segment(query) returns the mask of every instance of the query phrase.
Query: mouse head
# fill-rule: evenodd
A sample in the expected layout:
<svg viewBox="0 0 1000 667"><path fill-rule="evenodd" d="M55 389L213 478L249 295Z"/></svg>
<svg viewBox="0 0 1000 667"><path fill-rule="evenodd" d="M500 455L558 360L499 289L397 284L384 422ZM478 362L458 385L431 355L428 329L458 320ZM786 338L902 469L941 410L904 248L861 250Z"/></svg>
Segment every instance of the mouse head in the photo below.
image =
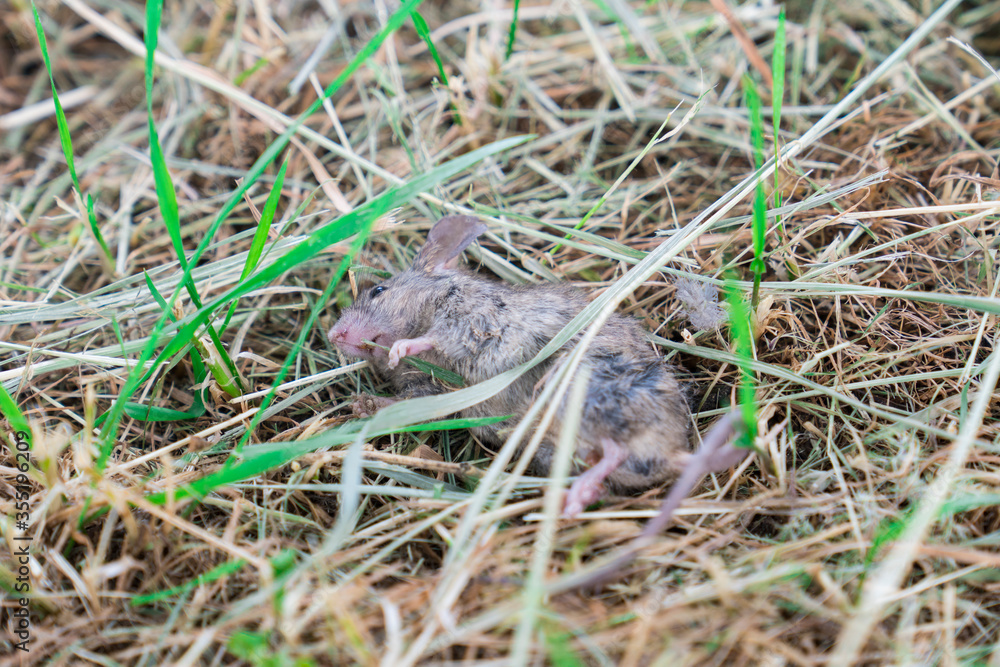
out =
<svg viewBox="0 0 1000 667"><path fill-rule="evenodd" d="M453 215L440 219L429 232L426 243L416 256L413 265L385 282L360 288L354 304L343 312L341 317L327 336L347 355L371 360L385 358L389 347L398 339L414 337L425 331L433 321L435 302L456 281L469 278L458 269L458 262L463 250L488 228L483 222L473 216Z"/></svg>

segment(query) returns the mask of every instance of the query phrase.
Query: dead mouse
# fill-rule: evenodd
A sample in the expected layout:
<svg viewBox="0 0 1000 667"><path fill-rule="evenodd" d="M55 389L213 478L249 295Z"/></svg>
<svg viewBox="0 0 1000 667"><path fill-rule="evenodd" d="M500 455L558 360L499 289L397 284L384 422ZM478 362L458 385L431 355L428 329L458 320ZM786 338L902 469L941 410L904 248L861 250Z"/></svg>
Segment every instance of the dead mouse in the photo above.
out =
<svg viewBox="0 0 1000 667"><path fill-rule="evenodd" d="M488 228L472 216L450 215L435 224L412 266L386 281L360 290L357 298L329 332L329 339L347 355L369 360L375 373L391 383L400 399L444 391L430 376L399 360L413 355L462 376L471 386L532 359L589 301L584 292L563 284L511 285L459 269L460 253ZM587 351L584 361L591 370L575 456L574 481L565 499L564 516L575 516L607 490L617 494L634 494L682 478L674 490L679 504L706 472L726 469L747 454L731 445L717 443L710 452L692 453L689 435L689 412L684 392L668 366L662 361L635 320L616 314L607 321ZM492 445L501 445L506 432L524 415L532 402L535 387L560 356L576 344L579 334L543 363L534 367L497 395L459 413L465 418L512 414L513 419L474 429L477 435ZM533 474L548 475L562 421L559 413L530 467Z"/></svg>

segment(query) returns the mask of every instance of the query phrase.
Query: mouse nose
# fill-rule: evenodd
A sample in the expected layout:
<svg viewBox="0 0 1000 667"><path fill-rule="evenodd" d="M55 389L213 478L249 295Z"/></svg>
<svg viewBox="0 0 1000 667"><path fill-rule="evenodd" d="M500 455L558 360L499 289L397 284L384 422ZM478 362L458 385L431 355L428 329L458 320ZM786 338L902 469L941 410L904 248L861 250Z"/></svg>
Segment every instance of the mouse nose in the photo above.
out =
<svg viewBox="0 0 1000 667"><path fill-rule="evenodd" d="M328 338L332 344L336 344L340 342L343 342L346 336L346 327L343 328L336 324L328 333Z"/></svg>

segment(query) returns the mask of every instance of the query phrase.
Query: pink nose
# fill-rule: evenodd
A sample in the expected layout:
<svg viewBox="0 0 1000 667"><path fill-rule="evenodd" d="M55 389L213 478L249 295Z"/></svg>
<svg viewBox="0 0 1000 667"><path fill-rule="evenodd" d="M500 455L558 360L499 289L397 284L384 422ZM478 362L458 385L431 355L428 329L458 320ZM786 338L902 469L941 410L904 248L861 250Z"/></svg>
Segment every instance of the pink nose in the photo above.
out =
<svg viewBox="0 0 1000 667"><path fill-rule="evenodd" d="M346 328L342 330L339 326L335 326L328 332L328 338L330 342L336 344L344 340L346 336Z"/></svg>

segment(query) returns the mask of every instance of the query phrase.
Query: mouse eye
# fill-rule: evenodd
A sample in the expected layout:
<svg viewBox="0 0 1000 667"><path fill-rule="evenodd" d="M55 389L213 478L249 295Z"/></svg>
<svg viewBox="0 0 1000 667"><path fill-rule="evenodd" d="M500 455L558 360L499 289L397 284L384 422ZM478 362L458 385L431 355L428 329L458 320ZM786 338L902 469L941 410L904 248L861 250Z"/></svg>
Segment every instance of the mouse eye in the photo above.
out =
<svg viewBox="0 0 1000 667"><path fill-rule="evenodd" d="M377 285L371 289L369 296L373 299L386 290L387 288L382 285Z"/></svg>

